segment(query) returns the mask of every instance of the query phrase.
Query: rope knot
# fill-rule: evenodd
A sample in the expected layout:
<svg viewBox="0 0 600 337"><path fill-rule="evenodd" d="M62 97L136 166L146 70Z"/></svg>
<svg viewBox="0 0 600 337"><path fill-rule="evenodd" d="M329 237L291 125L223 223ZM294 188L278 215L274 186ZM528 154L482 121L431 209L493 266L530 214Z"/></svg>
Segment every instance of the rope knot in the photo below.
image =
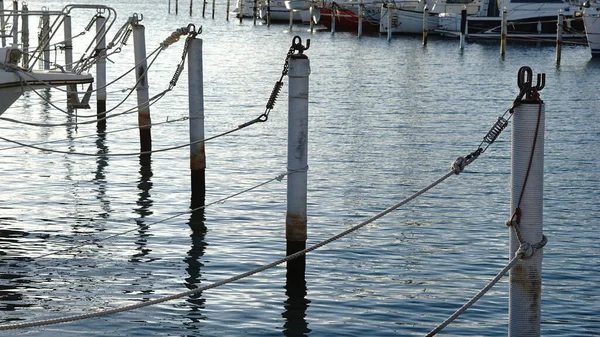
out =
<svg viewBox="0 0 600 337"><path fill-rule="evenodd" d="M537 250L542 248L547 244L548 240L546 236L542 234L542 240L536 244L532 245L526 242L521 243L520 247L519 248L515 254L521 256L522 259L526 259L532 257L533 255Z"/></svg>
<svg viewBox="0 0 600 337"><path fill-rule="evenodd" d="M460 156L462 157L458 157L452 165L452 171L457 175L461 173L463 171L467 164L467 160L464 157Z"/></svg>

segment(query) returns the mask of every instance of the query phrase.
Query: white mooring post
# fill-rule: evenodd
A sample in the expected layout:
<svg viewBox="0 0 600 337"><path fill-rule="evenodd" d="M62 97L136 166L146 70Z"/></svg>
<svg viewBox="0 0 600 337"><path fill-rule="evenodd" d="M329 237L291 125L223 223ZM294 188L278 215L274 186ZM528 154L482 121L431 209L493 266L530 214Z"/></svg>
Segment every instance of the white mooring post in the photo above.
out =
<svg viewBox="0 0 600 337"><path fill-rule="evenodd" d="M205 150L205 144L202 140L205 138L204 131L204 111L203 78L202 45L204 40L195 38L190 41L188 54L189 112L190 152L191 186L191 208L194 209L205 205L205 171L206 167Z"/></svg>
<svg viewBox="0 0 600 337"><path fill-rule="evenodd" d="M504 7L502 16L501 27L501 56L504 57L506 52L506 48L507 30L507 18L508 16L506 7Z"/></svg>
<svg viewBox="0 0 600 337"><path fill-rule="evenodd" d="M307 178L308 162L307 158L308 150L308 105L310 65L308 57L301 53L290 56L288 75L289 79L288 122L288 146L287 165L288 169L287 184L286 242L286 254L290 255L305 249L307 237ZM286 294L291 297L304 296L306 292L305 271L306 262L305 254L287 262L286 271Z"/></svg>
<svg viewBox="0 0 600 337"><path fill-rule="evenodd" d="M138 126L140 134L140 146L141 152L147 152L152 150L151 133L151 120L149 100L149 94L147 72L148 68L146 58L145 32L145 27L137 22L137 18L134 18L134 22L132 24L132 31L134 47L134 56L136 68L135 72L136 76L136 87L138 110Z"/></svg>
<svg viewBox="0 0 600 337"><path fill-rule="evenodd" d="M288 75L289 79L288 124L288 146L287 165L289 174L287 178L287 203L286 226L286 238L289 246L297 246L300 242L303 250L307 237L307 176L308 162L307 158L308 148L308 102L310 66L309 59L303 54L295 54L290 58Z"/></svg>
<svg viewBox="0 0 600 337"><path fill-rule="evenodd" d="M106 128L106 122L105 118L106 114L106 101L107 97L106 82L106 30L105 28L106 18L99 15L96 21L96 33L97 31L96 40L97 45L96 47L98 58L96 65L97 101L97 128L102 129Z"/></svg>
<svg viewBox="0 0 600 337"><path fill-rule="evenodd" d="M517 219L519 236L513 224L510 230L510 249L509 260L514 257L522 242L533 245L543 242L543 195L545 107L542 101L527 99L514 109L512 124L511 150L512 154L511 165L511 216L519 208ZM543 253L542 248L534 251L532 256L523 258L510 270L509 285L509 337L540 337L540 329L542 272L542 261Z"/></svg>

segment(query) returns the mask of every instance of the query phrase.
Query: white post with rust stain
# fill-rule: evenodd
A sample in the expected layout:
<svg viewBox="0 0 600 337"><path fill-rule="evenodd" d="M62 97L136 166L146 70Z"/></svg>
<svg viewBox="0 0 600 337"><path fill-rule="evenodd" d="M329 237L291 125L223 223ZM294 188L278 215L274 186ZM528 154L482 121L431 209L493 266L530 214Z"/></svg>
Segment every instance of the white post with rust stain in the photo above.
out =
<svg viewBox="0 0 600 337"><path fill-rule="evenodd" d="M148 152L152 150L151 137L151 120L149 100L149 90L147 72L148 71L145 40L145 27L137 22L133 22L132 25L132 31L134 47L135 70L136 80L136 87L138 110L138 126L140 134L140 144L141 152Z"/></svg>
<svg viewBox="0 0 600 337"><path fill-rule="evenodd" d="M287 179L286 252L288 256L306 248L307 232L307 178L308 162L307 158L308 150L308 106L310 63L306 55L300 54L295 54L290 57L289 63L288 124L288 153L287 160L288 174ZM301 297L306 293L305 270L306 259L305 254L287 262L286 268L287 272L286 294L291 297Z"/></svg>
<svg viewBox="0 0 600 337"><path fill-rule="evenodd" d="M305 242L307 238L307 176L308 162L307 158L308 148L308 91L310 67L308 58L302 54L291 56L289 63L289 71L288 132L288 146L287 165L289 174L287 178L287 203L286 226L286 240L296 242Z"/></svg>
<svg viewBox="0 0 600 337"><path fill-rule="evenodd" d="M107 96L106 83L106 26L105 28L106 18L99 15L96 21L96 48L98 59L96 66L97 99L97 128L102 129L106 128L106 102Z"/></svg>
<svg viewBox="0 0 600 337"><path fill-rule="evenodd" d="M202 39L191 39L189 46L188 56L189 110L190 154L191 184L191 205L192 209L204 206L205 200L205 171L206 167L204 135L204 103L203 84Z"/></svg>
<svg viewBox="0 0 600 337"><path fill-rule="evenodd" d="M518 226L521 240L532 245L542 242L543 236L543 195L545 111L543 102L535 100L525 100L514 109L512 124L511 150L512 154L511 165L511 216L519 206ZM531 257L521 259L510 272L509 281L509 337L540 337L542 270L542 261L543 253L542 249L537 249ZM510 248L509 259L513 258L520 245L518 236L514 228L510 228Z"/></svg>

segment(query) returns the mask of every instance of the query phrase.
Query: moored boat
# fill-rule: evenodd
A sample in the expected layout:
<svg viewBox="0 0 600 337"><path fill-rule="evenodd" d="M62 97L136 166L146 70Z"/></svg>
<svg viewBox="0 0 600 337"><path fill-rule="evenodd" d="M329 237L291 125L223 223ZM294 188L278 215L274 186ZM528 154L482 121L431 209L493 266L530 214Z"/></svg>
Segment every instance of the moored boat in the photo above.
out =
<svg viewBox="0 0 600 337"><path fill-rule="evenodd" d="M567 0L512 0L501 3L486 1L482 4L481 9L478 13L467 17L467 38L500 38L503 16L506 15L507 27L507 36L517 38L555 38L557 31L558 14L562 11L564 17L563 38L582 38L584 31L582 19L576 16L580 6ZM460 15L447 15L440 19L440 25L439 32L448 35L455 35L460 33Z"/></svg>
<svg viewBox="0 0 600 337"><path fill-rule="evenodd" d="M583 6L584 7L583 14L583 20L585 27L586 35L591 54L594 57L600 57L600 4L596 1L586 1Z"/></svg>
<svg viewBox="0 0 600 337"><path fill-rule="evenodd" d="M19 66L20 59L23 53L20 49L12 47L0 47L0 116L26 91L42 88L72 85L89 83L93 83L93 77L89 74L78 74L69 72L48 70L42 71L35 71L26 69Z"/></svg>
<svg viewBox="0 0 600 337"><path fill-rule="evenodd" d="M318 23L331 30L333 28L337 31L357 32L362 24L362 31L368 33L375 33L379 31L380 10L381 2L377 1L366 2L349 1L345 2L333 2L329 4L318 6L320 13L320 19Z"/></svg>

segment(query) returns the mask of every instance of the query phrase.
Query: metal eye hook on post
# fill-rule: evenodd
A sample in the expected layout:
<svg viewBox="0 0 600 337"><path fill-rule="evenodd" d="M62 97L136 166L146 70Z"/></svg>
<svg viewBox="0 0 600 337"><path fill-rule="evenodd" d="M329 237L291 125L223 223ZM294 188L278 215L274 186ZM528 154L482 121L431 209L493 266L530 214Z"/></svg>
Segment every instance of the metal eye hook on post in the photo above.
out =
<svg viewBox="0 0 600 337"><path fill-rule="evenodd" d="M545 73L537 74L537 81L535 86L532 85L533 72L531 68L526 66L524 66L519 69L517 78L517 82L520 92L516 100L515 99L515 104L519 103L523 99L524 95L526 99L530 100L535 98L537 92L541 91L545 86Z"/></svg>
<svg viewBox="0 0 600 337"><path fill-rule="evenodd" d="M298 52L295 54L303 54L303 51L308 50L310 46L310 39L307 39L307 44L305 48L304 45L303 47L301 38L299 36L295 36L292 41L292 49Z"/></svg>

